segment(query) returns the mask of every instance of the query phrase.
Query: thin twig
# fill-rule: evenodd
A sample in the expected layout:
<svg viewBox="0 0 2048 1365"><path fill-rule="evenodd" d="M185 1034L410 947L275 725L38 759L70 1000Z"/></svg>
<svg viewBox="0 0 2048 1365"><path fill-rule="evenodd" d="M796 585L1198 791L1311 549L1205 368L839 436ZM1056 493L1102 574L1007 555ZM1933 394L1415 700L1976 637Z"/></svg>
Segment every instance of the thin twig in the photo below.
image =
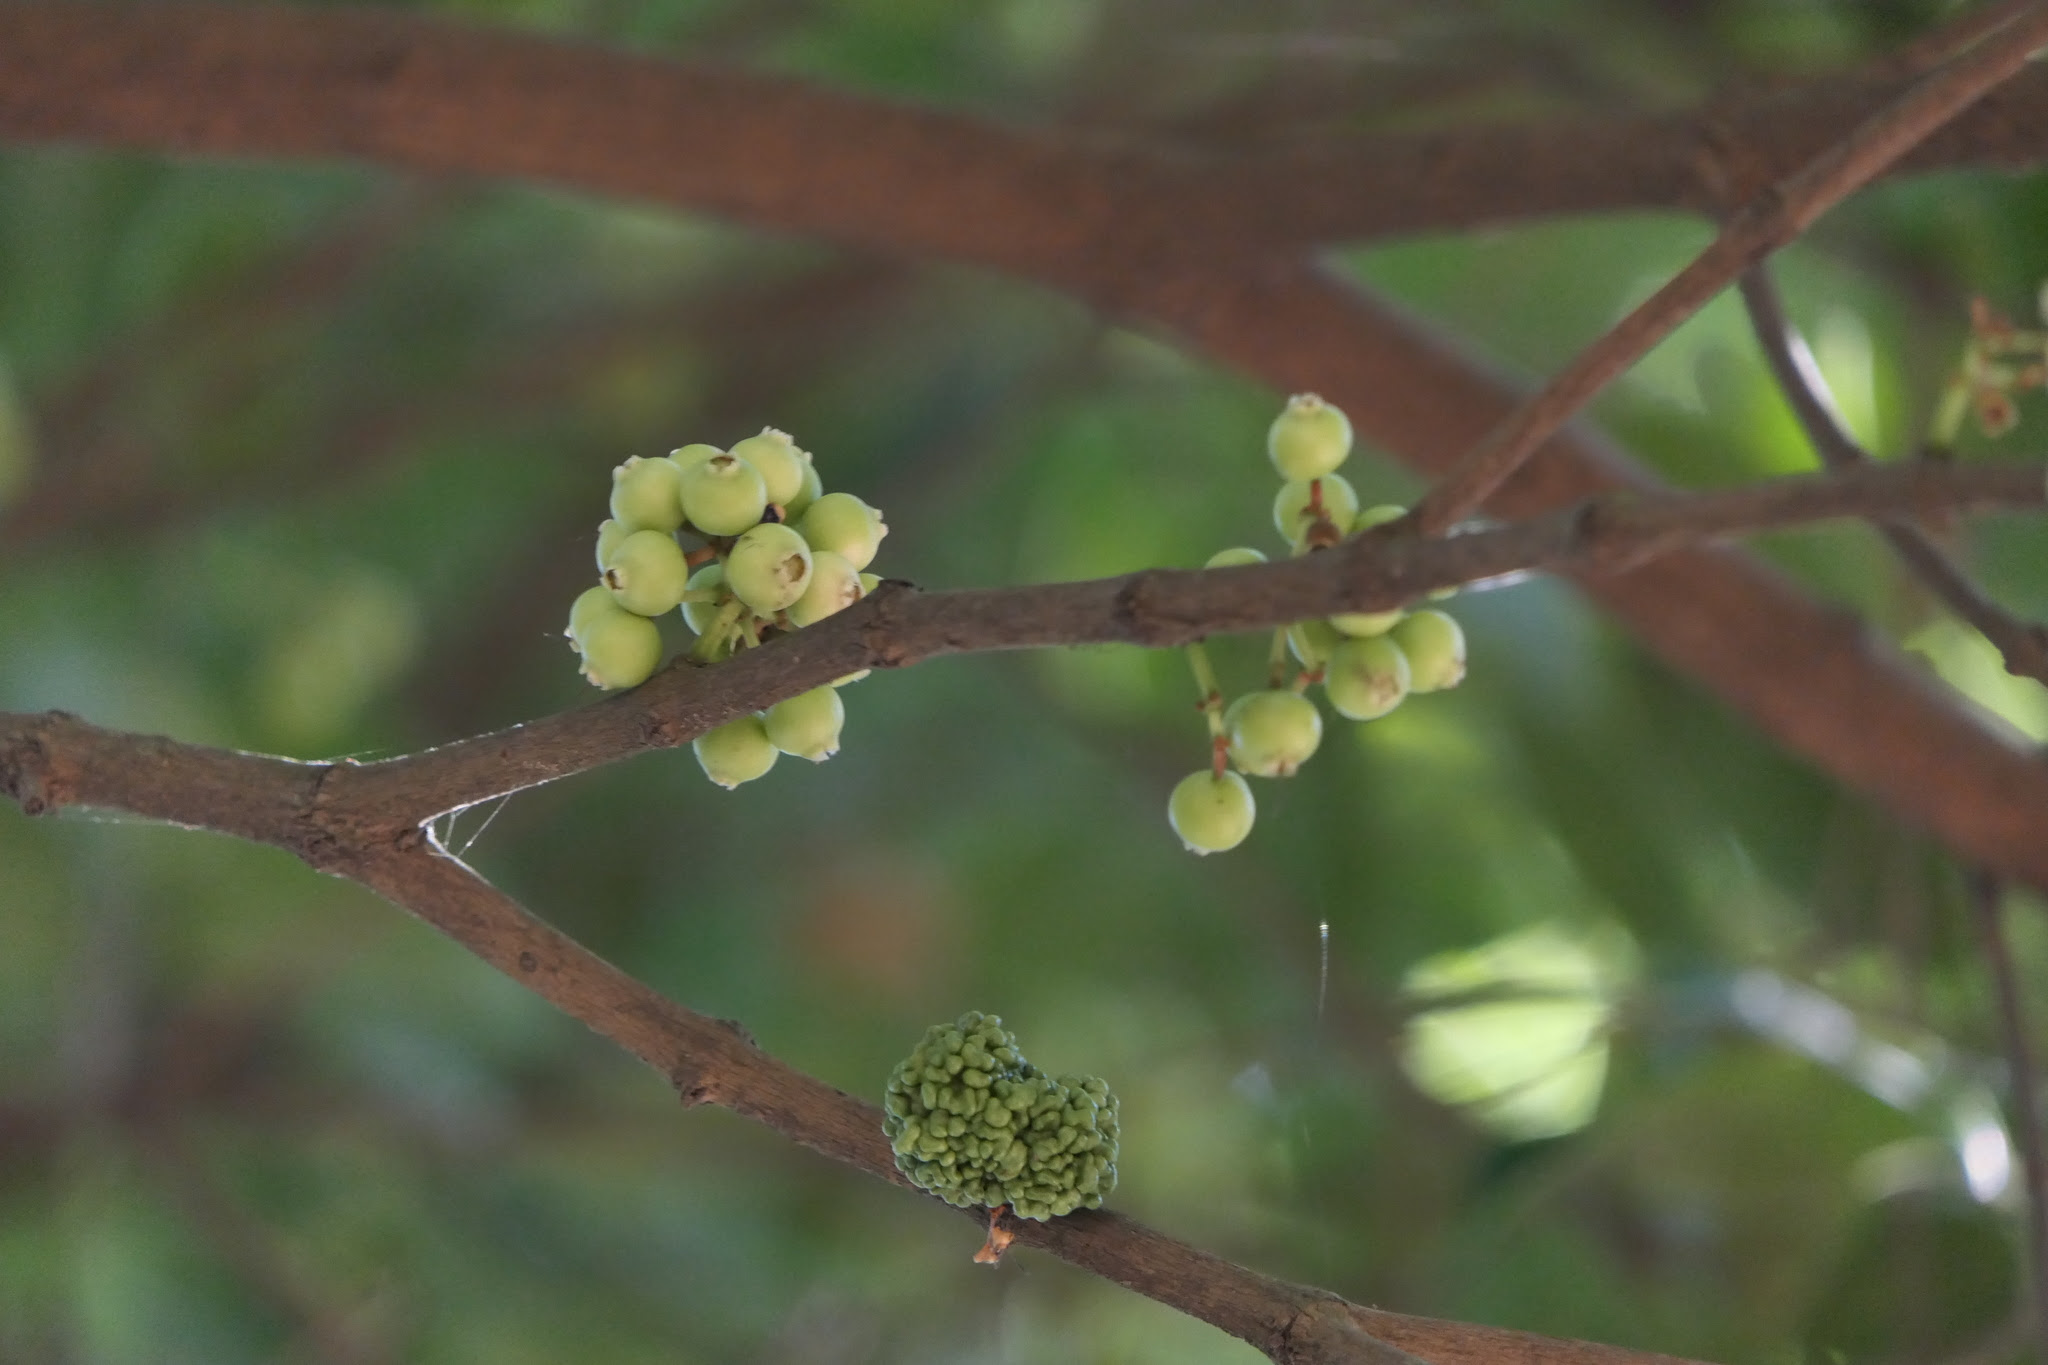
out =
<svg viewBox="0 0 2048 1365"><path fill-rule="evenodd" d="M2048 40L2048 5L2038 4L1918 83L1794 175L1776 184L1732 215L1714 241L1681 272L1578 355L1541 390L1483 438L1412 508L1406 523L1411 533L1439 534L1474 511L1556 432L1597 394L1754 263L1799 236L1828 209L1861 186L1999 82L2018 71L2030 52Z"/></svg>
<svg viewBox="0 0 2048 1365"><path fill-rule="evenodd" d="M1994 875L1978 869L1969 875L1969 897L1993 990L2001 1042L2007 1066L2011 1116L2020 1151L2027 1195L2027 1220L2033 1275L2031 1283L2039 1335L2035 1346L2048 1361L2048 1151L2044 1143L2032 1052L2023 1017L2017 976L2001 915L2002 886Z"/></svg>
<svg viewBox="0 0 2048 1365"><path fill-rule="evenodd" d="M1743 274L1739 291L1770 368L1824 465L1837 470L1873 463L1872 458L1846 431L1829 389L1804 340L1786 314L1767 265L1760 263ZM1991 600L1925 532L1907 522L1887 520L1877 523L1882 534L1911 572L1959 617L1980 631L2000 652L2008 672L2048 684L2048 628L2019 619Z"/></svg>

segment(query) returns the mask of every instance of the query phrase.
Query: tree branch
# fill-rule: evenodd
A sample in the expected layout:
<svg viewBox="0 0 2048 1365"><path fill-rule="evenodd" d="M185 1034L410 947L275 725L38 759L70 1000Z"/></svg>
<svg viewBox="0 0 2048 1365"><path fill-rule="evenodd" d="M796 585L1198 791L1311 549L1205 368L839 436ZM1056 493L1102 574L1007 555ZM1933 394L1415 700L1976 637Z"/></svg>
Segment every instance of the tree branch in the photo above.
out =
<svg viewBox="0 0 2048 1365"><path fill-rule="evenodd" d="M1788 320L1767 266L1760 263L1742 275L1740 290L1748 315L1774 376L1825 467L1843 469L1872 463L1872 457L1845 431L1826 384L1804 340ZM1930 536L1908 522L1880 521L1879 530L1903 563L1950 610L1981 633L1999 650L2008 672L2048 685L2048 630L2013 616L1991 600Z"/></svg>
<svg viewBox="0 0 2048 1365"><path fill-rule="evenodd" d="M1608 330L1470 450L1412 509L1407 520L1422 534L1438 534L1477 509L1547 440L1601 391L1755 263L1803 234L1820 216L2001 81L2016 73L2032 51L2048 40L2048 5L2037 4L1923 79L1795 173L1750 200L1730 216L1713 242L1690 264Z"/></svg>
<svg viewBox="0 0 2048 1365"><path fill-rule="evenodd" d="M2026 1220L2032 1273L2027 1280L2033 1301L2036 1351L2048 1360L2048 1149L2044 1144L2033 1051L2028 1039L2015 964L2002 919L2002 888L1997 877L1976 869L1967 876L1970 908L1991 983L2001 1049L2007 1068L2013 1129L2019 1146L2026 1201Z"/></svg>
<svg viewBox="0 0 2048 1365"><path fill-rule="evenodd" d="M881 1110L789 1067L757 1046L739 1025L692 1012L615 968L532 914L420 836L403 847L342 850L331 864L430 924L666 1076L688 1105L715 1103L829 1157L894 1184L905 1185L883 1134ZM1330 1294L1266 1277L1192 1247L1116 1213L1082 1212L1042 1224L1021 1223L1018 1239L1238 1336L1278 1361L1398 1365L1417 1353L1445 1365L1683 1365L1673 1357L1363 1308Z"/></svg>

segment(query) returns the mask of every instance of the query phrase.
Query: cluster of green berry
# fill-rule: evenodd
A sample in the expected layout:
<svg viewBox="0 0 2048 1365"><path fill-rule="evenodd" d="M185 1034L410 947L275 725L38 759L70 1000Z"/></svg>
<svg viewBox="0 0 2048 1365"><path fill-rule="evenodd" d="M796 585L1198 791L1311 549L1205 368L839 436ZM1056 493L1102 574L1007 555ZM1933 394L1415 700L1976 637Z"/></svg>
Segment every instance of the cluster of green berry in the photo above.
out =
<svg viewBox="0 0 2048 1365"><path fill-rule="evenodd" d="M825 493L810 454L772 428L736 443L729 452L702 443L683 447L662 458L631 458L614 470L609 519L598 528L596 556L601 581L575 599L566 634L582 659L582 675L601 689L633 688L647 679L661 662L662 642L653 619L678 608L697 638L691 657L710 663L785 631L810 625L855 603L880 580L866 571L888 529L875 509L848 492ZM837 751L845 711L836 689L858 673L711 730L693 742L698 761L713 782L728 789L766 774L781 752L820 762Z"/></svg>
<svg viewBox="0 0 2048 1365"><path fill-rule="evenodd" d="M1943 449L1952 447L1967 417L1974 416L1979 429L1987 438L1998 438L2016 427L2020 417L2016 395L2028 389L2048 387L2048 332L2017 327L1981 297L1971 299L1969 338L1945 388L1929 430L1929 445ZM2048 322L2048 284L2043 285L2036 303L2043 320Z"/></svg>
<svg viewBox="0 0 2048 1365"><path fill-rule="evenodd" d="M997 1015L966 1012L953 1025L934 1025L891 1076L885 1097L884 1131L892 1143L897 1168L913 1183L958 1207L1010 1208L1018 1217L1040 1221L1085 1207L1097 1208L1116 1185L1119 1135L1117 1099L1100 1078L1048 1077L1026 1061Z"/></svg>
<svg viewBox="0 0 2048 1365"><path fill-rule="evenodd" d="M1318 749L1323 718L1306 691L1319 682L1334 710L1350 719L1364 721L1387 715L1410 694L1454 688L1465 675L1465 641L1458 623L1442 610L1395 610L1298 622L1274 634L1267 689L1243 695L1227 706L1203 644L1188 647L1212 739L1212 764L1177 783L1169 799L1169 821L1188 849L1198 854L1227 850L1242 842L1252 828L1257 805L1245 776L1288 778ZM1406 509L1392 504L1361 509L1357 493L1336 471L1351 451L1352 431L1345 413L1316 395L1293 396L1268 432L1268 453L1284 481L1272 507L1276 526L1294 555L1313 553L1405 515ZM1255 548L1239 547L1218 552L1205 567L1262 563L1267 557Z"/></svg>

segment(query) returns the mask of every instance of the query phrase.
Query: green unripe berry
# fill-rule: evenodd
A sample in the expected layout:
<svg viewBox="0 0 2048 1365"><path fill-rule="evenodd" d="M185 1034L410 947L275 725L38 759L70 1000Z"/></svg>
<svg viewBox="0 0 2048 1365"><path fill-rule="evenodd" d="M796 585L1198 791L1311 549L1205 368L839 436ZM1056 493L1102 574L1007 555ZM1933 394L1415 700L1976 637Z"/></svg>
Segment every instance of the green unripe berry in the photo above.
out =
<svg viewBox="0 0 2048 1365"><path fill-rule="evenodd" d="M705 443L692 443L671 451L669 457L679 468L687 470L692 465L724 453L719 447Z"/></svg>
<svg viewBox="0 0 2048 1365"><path fill-rule="evenodd" d="M1268 558L1260 551L1251 547L1234 547L1217 552L1205 562L1204 568L1208 569L1266 563Z"/></svg>
<svg viewBox="0 0 2048 1365"><path fill-rule="evenodd" d="M811 580L803 595L788 610L791 623L800 628L808 626L855 603L863 594L861 583L862 575L840 555L830 550L813 550Z"/></svg>
<svg viewBox="0 0 2048 1365"><path fill-rule="evenodd" d="M1290 651L1303 668L1312 670L1326 666L1332 652L1344 637L1325 620L1310 620L1296 623L1288 629L1288 643Z"/></svg>
<svg viewBox="0 0 2048 1365"><path fill-rule="evenodd" d="M784 523L765 523L746 531L735 543L725 564L725 582L732 592L759 616L770 617L801 600L813 576L812 551L800 534Z"/></svg>
<svg viewBox="0 0 2048 1365"><path fill-rule="evenodd" d="M660 634L652 621L612 603L609 611L593 611L584 619L577 621L576 642L583 659L583 674L592 684L610 691L638 686L652 675L661 660Z"/></svg>
<svg viewBox="0 0 2048 1365"><path fill-rule="evenodd" d="M888 529L879 512L854 495L842 492L821 495L805 512L797 527L813 549L830 550L843 556L857 571L868 567Z"/></svg>
<svg viewBox="0 0 2048 1365"><path fill-rule="evenodd" d="M1366 613L1341 613L1328 618L1331 625L1345 636L1366 637L1383 634L1404 616L1405 612L1399 608L1387 611ZM1390 523L1406 515L1406 508L1397 505L1381 504L1360 511L1353 520L1351 531L1355 534L1375 526Z"/></svg>
<svg viewBox="0 0 2048 1365"><path fill-rule="evenodd" d="M1247 694L1230 705L1223 718L1231 759L1240 771L1253 776L1276 778L1291 777L1315 751L1323 734L1321 714L1311 701L1290 691L1276 689Z"/></svg>
<svg viewBox="0 0 2048 1365"><path fill-rule="evenodd" d="M765 428L760 434L737 442L729 453L753 465L763 479L768 502L786 509L801 492L808 463L804 453L797 449L788 434L773 428Z"/></svg>
<svg viewBox="0 0 2048 1365"><path fill-rule="evenodd" d="M1269 429L1267 442L1270 458L1283 479L1294 481L1323 477L1333 473L1349 454L1353 439L1352 428L1344 412L1313 394L1294 395Z"/></svg>
<svg viewBox="0 0 2048 1365"><path fill-rule="evenodd" d="M606 519L599 527L595 546L597 566L600 575L609 565L611 555L634 528L616 519Z"/></svg>
<svg viewBox="0 0 2048 1365"><path fill-rule="evenodd" d="M760 521L768 501L763 477L748 461L720 452L694 462L683 469L680 497L683 511L691 525L707 536L731 536L740 534Z"/></svg>
<svg viewBox="0 0 2048 1365"><path fill-rule="evenodd" d="M748 714L700 735L693 742L693 749L704 772L713 783L729 790L764 775L775 763L779 752L768 738L764 722L759 715Z"/></svg>
<svg viewBox="0 0 2048 1365"><path fill-rule="evenodd" d="M879 575L867 572L861 572L859 578L863 597L874 592L880 585L882 580Z"/></svg>
<svg viewBox="0 0 2048 1365"><path fill-rule="evenodd" d="M1406 613L1403 609L1396 608L1381 612L1359 613L1341 613L1327 618L1330 625L1341 634L1348 637L1370 637L1384 634L1403 618Z"/></svg>
<svg viewBox="0 0 2048 1365"><path fill-rule="evenodd" d="M572 642L579 640L585 632L589 623L602 613L622 610L618 605L609 590L602 583L584 591L573 602L565 635Z"/></svg>
<svg viewBox="0 0 2048 1365"><path fill-rule="evenodd" d="M682 603L682 615L692 632L701 636L710 626L718 613L721 603L717 601L701 602L686 601ZM692 591L716 589L724 586L724 570L722 565L713 562L704 565L695 571L687 581L687 589Z"/></svg>
<svg viewBox="0 0 2048 1365"><path fill-rule="evenodd" d="M1307 511L1311 496L1311 480L1298 480L1285 483L1276 496L1273 507L1275 525L1290 547L1298 551L1304 546L1314 523ZM1341 475L1329 474L1320 477L1322 507L1325 516L1339 538L1350 530L1358 512L1358 500L1355 490Z"/></svg>
<svg viewBox="0 0 2048 1365"><path fill-rule="evenodd" d="M1354 720L1372 720L1388 714L1404 700L1412 688L1411 666L1404 652L1390 637L1380 636L1345 640L1336 647L1327 668L1323 685L1331 704L1341 715Z"/></svg>
<svg viewBox="0 0 2048 1365"><path fill-rule="evenodd" d="M830 686L834 688L842 687L862 680L869 676L871 669L864 668L853 673L841 677L833 681Z"/></svg>
<svg viewBox="0 0 2048 1365"><path fill-rule="evenodd" d="M1397 521L1406 516L1408 509L1403 506L1392 504L1380 504L1363 509L1354 517L1351 529L1353 533L1359 533L1377 526Z"/></svg>
<svg viewBox="0 0 2048 1365"><path fill-rule="evenodd" d="M610 508L612 517L630 529L672 532L682 524L683 513L679 495L683 470L673 461L661 458L648 459L633 457L614 469Z"/></svg>
<svg viewBox="0 0 2048 1365"><path fill-rule="evenodd" d="M820 763L837 752L845 715L844 706L834 687L827 685L785 700L771 707L765 718L765 729L768 739L781 752Z"/></svg>
<svg viewBox="0 0 2048 1365"><path fill-rule="evenodd" d="M614 551L603 580L621 606L640 615L652 617L674 609L680 603L689 575L684 555L670 532L643 529L626 536Z"/></svg>
<svg viewBox="0 0 2048 1365"><path fill-rule="evenodd" d="M1466 648L1462 630L1452 617L1438 610L1422 610L1414 613L1395 626L1389 634L1408 657L1412 675L1412 690L1419 693L1450 689L1461 682L1466 672Z"/></svg>
<svg viewBox="0 0 2048 1365"><path fill-rule="evenodd" d="M1243 776L1229 770L1218 775L1206 769L1191 774L1174 787L1169 803L1169 822L1189 851L1202 855L1234 848L1250 833L1257 809L1250 789Z"/></svg>
<svg viewBox="0 0 2048 1365"><path fill-rule="evenodd" d="M784 520L793 523L799 520L823 493L822 481L808 452L800 452L803 456L803 471L802 482L798 493L784 508Z"/></svg>

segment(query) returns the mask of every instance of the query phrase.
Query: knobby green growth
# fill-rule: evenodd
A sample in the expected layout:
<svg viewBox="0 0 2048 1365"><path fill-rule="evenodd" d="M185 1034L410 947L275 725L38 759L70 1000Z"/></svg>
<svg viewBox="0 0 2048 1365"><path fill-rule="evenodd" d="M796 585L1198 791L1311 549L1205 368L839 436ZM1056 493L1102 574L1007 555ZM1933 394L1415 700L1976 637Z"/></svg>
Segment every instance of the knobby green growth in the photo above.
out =
<svg viewBox="0 0 2048 1365"><path fill-rule="evenodd" d="M1463 680L1466 642L1456 621L1440 610L1393 609L1296 622L1274 634L1265 689L1245 694L1227 705L1204 646L1198 642L1187 650L1211 736L1211 764L1178 782L1169 799L1169 823L1191 853L1228 851L1249 836L1257 804L1241 774L1264 778L1290 778L1315 753L1322 735L1322 718L1306 694L1319 683L1335 711L1352 720L1369 721L1390 713L1412 694L1449 689ZM1268 433L1268 454L1284 482L1272 506L1276 528L1294 555L1316 553L1405 515L1405 508L1387 505L1361 508L1353 487L1336 472L1350 452L1353 432L1344 413L1313 394L1292 397ZM1252 547L1233 547L1211 556L1205 568L1263 563L1266 556ZM1289 655L1301 669L1290 680Z"/></svg>
<svg viewBox="0 0 2048 1365"><path fill-rule="evenodd" d="M661 638L652 620L677 609L697 638L692 657L712 663L787 631L809 626L855 603L880 581L865 570L888 529L878 511L850 493L825 493L810 453L772 427L725 450L706 444L687 445L660 459L630 458L614 470L609 519L599 527L596 554L600 583L576 598L566 635L581 656L583 676L602 689L634 688L651 676L662 660ZM827 688L702 735L693 747L708 777L727 789L765 774L781 751L820 761L837 751L843 707ZM864 671L839 680L834 687L865 677Z"/></svg>
<svg viewBox="0 0 2048 1365"><path fill-rule="evenodd" d="M1102 1079L1072 1076L1050 1078L1027 1062L997 1016L969 1011L952 1024L934 1025L891 1076L885 1098L884 1131L892 1143L897 1168L913 1183L958 1207L1009 1208L1019 1217L1038 1221L1100 1205L1117 1182L1118 1102Z"/></svg>

